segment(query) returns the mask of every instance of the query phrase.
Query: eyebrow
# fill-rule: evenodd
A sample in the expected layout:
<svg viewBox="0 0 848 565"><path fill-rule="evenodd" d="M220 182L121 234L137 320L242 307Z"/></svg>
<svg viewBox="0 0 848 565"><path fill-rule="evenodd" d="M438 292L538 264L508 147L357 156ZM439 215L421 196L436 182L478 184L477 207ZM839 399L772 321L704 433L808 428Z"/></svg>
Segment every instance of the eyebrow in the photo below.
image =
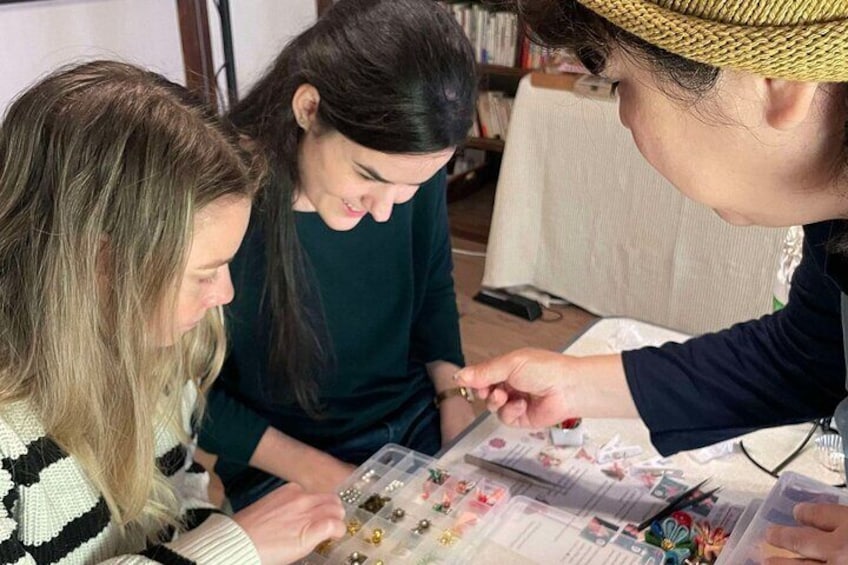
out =
<svg viewBox="0 0 848 565"><path fill-rule="evenodd" d="M217 260L202 266L197 267L197 270L208 270L220 267L231 262L233 260L234 256L229 257L229 258L221 260Z"/></svg>
<svg viewBox="0 0 848 565"><path fill-rule="evenodd" d="M377 171L370 167L354 160L354 164L359 167L371 176L377 181L382 183L389 184L395 184L381 176Z"/></svg>
<svg viewBox="0 0 848 565"><path fill-rule="evenodd" d="M423 184L426 180L421 182L409 183L398 182L396 183L386 179L375 170L372 168L356 161L354 161L354 164L361 168L365 172L369 175L375 180L381 183L388 184L404 184L410 186L419 186Z"/></svg>

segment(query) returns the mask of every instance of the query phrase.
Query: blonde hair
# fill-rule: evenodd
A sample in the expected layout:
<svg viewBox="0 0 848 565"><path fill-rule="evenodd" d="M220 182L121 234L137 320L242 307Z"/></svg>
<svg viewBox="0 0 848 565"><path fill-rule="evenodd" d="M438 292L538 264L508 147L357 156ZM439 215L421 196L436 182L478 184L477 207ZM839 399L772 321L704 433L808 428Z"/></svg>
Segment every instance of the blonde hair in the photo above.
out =
<svg viewBox="0 0 848 565"><path fill-rule="evenodd" d="M201 325L171 347L157 347L147 324L159 308L172 306L190 245L196 211L222 197L251 197L259 181L258 164L239 150L234 138L220 128L215 117L183 88L151 72L118 62L96 61L57 71L24 93L10 106L0 130L0 405L24 400L39 417L47 434L80 463L107 502L114 521L128 532L151 534L166 525L176 525L179 503L155 463L154 438L163 425L172 428L182 437L181 393L190 380L205 390L220 369L224 342L221 312L211 312Z"/></svg>

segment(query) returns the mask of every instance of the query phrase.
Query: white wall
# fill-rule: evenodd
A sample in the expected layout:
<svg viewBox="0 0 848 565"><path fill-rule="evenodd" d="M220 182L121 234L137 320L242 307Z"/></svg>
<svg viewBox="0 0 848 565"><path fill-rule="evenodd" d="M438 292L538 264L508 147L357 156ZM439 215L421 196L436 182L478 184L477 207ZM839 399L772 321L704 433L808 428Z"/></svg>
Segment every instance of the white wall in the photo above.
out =
<svg viewBox="0 0 848 565"><path fill-rule="evenodd" d="M285 44L300 32L316 21L317 0L230 0L230 9L232 24L233 45L236 67L236 76L239 95L243 96L254 82L260 77ZM213 52L217 69L223 61L217 12L213 0L208 0L208 6ZM222 71L219 82L221 88L225 90L226 86Z"/></svg>
<svg viewBox="0 0 848 565"><path fill-rule="evenodd" d="M175 0L43 0L0 5L0 114L15 95L41 77L61 65L92 58L117 59L149 67L182 84L186 83ZM243 95L273 60L282 47L292 38L316 20L316 0L230 0L233 39L239 93ZM208 0L210 34L216 70L223 62L218 14L213 0ZM226 88L224 73L220 72L219 83L223 95Z"/></svg>
<svg viewBox="0 0 848 565"><path fill-rule="evenodd" d="M146 66L181 84L186 83L175 0L43 0L37 2L0 5L0 112L4 112L13 97L37 79L62 64L93 58L111 58Z"/></svg>

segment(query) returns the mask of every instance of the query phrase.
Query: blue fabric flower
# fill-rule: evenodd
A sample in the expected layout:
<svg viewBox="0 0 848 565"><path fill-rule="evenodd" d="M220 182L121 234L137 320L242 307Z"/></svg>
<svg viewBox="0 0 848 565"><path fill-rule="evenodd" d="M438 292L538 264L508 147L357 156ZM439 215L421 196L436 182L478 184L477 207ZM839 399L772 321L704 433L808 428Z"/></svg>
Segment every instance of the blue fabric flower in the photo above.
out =
<svg viewBox="0 0 848 565"><path fill-rule="evenodd" d="M661 522L654 521L645 536L646 542L662 549L665 553L667 565L683 565L684 560L691 556L695 547L689 528L679 523L673 518L669 517Z"/></svg>

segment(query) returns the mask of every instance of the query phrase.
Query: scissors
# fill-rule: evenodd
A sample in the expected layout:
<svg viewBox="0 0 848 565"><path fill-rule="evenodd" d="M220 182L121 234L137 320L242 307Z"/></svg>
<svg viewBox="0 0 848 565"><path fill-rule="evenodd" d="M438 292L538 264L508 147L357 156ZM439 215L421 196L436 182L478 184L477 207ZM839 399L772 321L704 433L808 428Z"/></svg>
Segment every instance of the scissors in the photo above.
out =
<svg viewBox="0 0 848 565"><path fill-rule="evenodd" d="M722 489L719 487L694 495L705 484L711 479L707 478L696 485L669 500L666 506L653 515L647 518L637 526L637 531L641 531L649 527L655 521L662 520L675 512L695 505L711 497Z"/></svg>

